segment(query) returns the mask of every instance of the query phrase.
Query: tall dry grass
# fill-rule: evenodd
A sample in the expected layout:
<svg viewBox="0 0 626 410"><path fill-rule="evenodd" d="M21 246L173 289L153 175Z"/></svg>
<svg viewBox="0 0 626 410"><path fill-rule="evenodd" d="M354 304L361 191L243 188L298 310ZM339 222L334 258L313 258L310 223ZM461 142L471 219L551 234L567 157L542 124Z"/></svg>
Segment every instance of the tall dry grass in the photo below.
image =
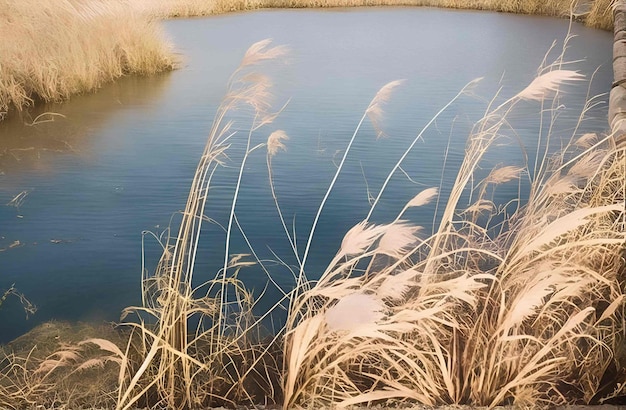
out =
<svg viewBox="0 0 626 410"><path fill-rule="evenodd" d="M22 109L37 100L57 101L69 98L73 94L93 91L105 83L127 74L149 74L171 69L174 64L174 57L156 22L151 21L124 0L101 1L97 0L0 0L0 111L5 113L10 109Z"/></svg>
<svg viewBox="0 0 626 410"><path fill-rule="evenodd" d="M392 221L372 221L373 212L409 151L448 106L474 88L471 82L422 129L389 173L364 220L350 230L324 272L307 272L307 261L320 215L357 137L369 119L378 134L383 108L401 82L393 81L379 91L361 117L321 203L306 242L299 247L283 216L273 187L272 158L288 145L284 131L265 131L279 113L271 105L271 80L259 72L260 65L283 56L286 50L263 41L252 46L229 81L227 93L215 116L176 234L155 236L163 247L155 272L143 271L142 306L127 309L136 318L125 323L132 330L125 351L101 339L91 339L79 346L66 346L37 361L10 355L0 362L0 399L0 404L54 405L71 400L63 394L54 402L56 380L68 389L72 377L101 365L115 365L117 389L99 397L114 401L118 410L139 407L192 408L282 401L285 408L337 406L393 400L433 404L459 403L491 406L510 403L525 406L591 402L605 396L603 376L624 367L617 355L624 341L624 276L626 145L617 145L615 137L575 133L562 149L551 155L551 127L538 139L537 156L522 167L499 166L480 181L476 176L490 147L503 141L511 132L507 119L519 105L536 105L542 124L554 122L562 108L558 99L562 85L581 82L583 76L557 61L520 92L508 98L496 97L469 136L465 156L446 201L439 197L442 187L431 187L417 193ZM253 316L254 298L239 277L240 271L256 264L274 282L265 262L259 259L237 218L237 199L249 155L266 150L270 187L277 211L299 266L294 270L295 290L285 290L282 302L289 302L287 325L272 334L263 331L261 318ZM224 227L223 267L208 281L198 284L194 277L201 230L213 220L204 212L216 174L235 161L237 178ZM494 190L506 183L518 184L521 177L530 180L530 195L505 206L494 202ZM443 210L430 234L409 218L408 210L434 201ZM231 249L231 238L237 230L251 247L242 254ZM253 117L247 128L233 122L244 111ZM237 138L243 141L243 155L232 155ZM81 353L84 345L98 348L94 358ZM622 390L616 380L614 395Z"/></svg>
<svg viewBox="0 0 626 410"><path fill-rule="evenodd" d="M617 355L624 341L624 272L626 146L617 146L613 136L575 135L561 150L549 155L551 128L538 140L537 160L529 160L525 167L500 166L479 182L475 174L490 146L501 142L509 132L507 118L520 104L534 104L541 114L539 121L549 124L558 117L560 87L583 80L582 74L561 67L561 60L547 68L525 89L505 100L495 99L469 136L465 157L445 202L439 198L441 187L432 187L417 193L393 220L376 224L370 217L406 154L392 167L367 216L346 234L340 248L318 280L310 280L306 265L317 222L355 140L368 119L378 131L383 108L401 82L393 81L379 91L360 119L319 208L306 242L300 249L283 217L273 184L271 159L286 147L288 136L281 130L272 131L266 141L258 141L258 132L278 115L270 109L270 79L254 71L259 64L281 56L285 51L264 41L251 46L230 81L227 94L216 116L193 181L177 235L156 236L164 248L155 273L144 273L144 306L130 309L139 319L127 324L135 330L120 366L117 407L124 410L138 405L189 408L219 404L257 403L284 398L284 408L338 406L395 400L429 404L517 405L532 406L596 401L607 395L603 377L622 366ZM252 311L255 301L238 277L240 270L256 263L273 280L236 218L237 199L247 158L259 149L266 149L270 187L281 222L299 265L294 271L297 288L284 293L290 304L286 327L265 335ZM210 281L193 286L194 268L203 224L213 222L204 212L215 173L231 160L240 157L228 220L220 222L225 232L223 266ZM504 207L492 201L495 188L523 178L529 179L531 188L527 201L515 201ZM438 200L443 211L430 235L407 217L408 210ZM241 129L230 120L231 113L248 106L254 119L243 136L244 150L242 157L229 154ZM250 255L233 254L230 243L236 229L248 242ZM434 117L407 148L407 153L451 103L473 89L473 81ZM617 379L610 394L621 394ZM460 204L469 195L469 205Z"/></svg>
<svg viewBox="0 0 626 410"><path fill-rule="evenodd" d="M503 141L509 132L507 118L519 104L537 104L543 123L551 123L558 116L560 87L582 79L579 73L561 68L561 60L550 66L525 89L502 102L494 101L469 136L464 159L448 198L439 204L445 210L430 235L404 215L407 210L439 199L439 186L420 191L391 222L374 223L370 218L388 182L402 162L404 155L390 172L367 216L346 234L339 250L318 281L301 280L291 305L284 346L284 408L338 406L374 403L391 399L433 405L448 404L546 406L599 400L607 374L623 368L617 357L624 343L624 300L626 221L625 201L626 145L617 146L614 137L589 134L575 136L556 154L548 155L551 133L540 137L536 160L523 167L496 166L481 182L475 178L488 147ZM529 178L531 189L527 201L520 200L504 206L493 202L493 191L500 185L523 178ZM381 89L362 118L378 111L379 103L396 83ZM464 194L470 198L468 206L460 203Z"/></svg>
<svg viewBox="0 0 626 410"><path fill-rule="evenodd" d="M573 13L590 26L607 30L612 29L613 25L613 19L611 10L612 0L595 0L591 1L573 0L141 0L140 7L152 14L161 17L184 17L210 15L239 11L269 8L318 8L341 7L380 6L424 6L465 9L486 10L526 14L563 17L567 18Z"/></svg>
<svg viewBox="0 0 626 410"><path fill-rule="evenodd" d="M109 325L96 328L84 325L72 326L55 322L44 324L12 342L7 346L0 346L0 407L4 409L53 408L112 408L115 404L115 395L118 384L119 365L125 357L123 352L117 344L123 345L125 335L117 334ZM101 338L94 338L93 334L98 334Z"/></svg>
<svg viewBox="0 0 626 410"><path fill-rule="evenodd" d="M144 277L143 306L129 309L138 314L139 321L130 323L139 339L138 348L141 359L138 363L125 362L121 370L118 409L136 408L137 403L175 408L195 408L213 405L275 401L279 393L279 368L276 337L264 332L259 320L251 314L254 303L251 293L238 278L239 270L256 263L239 254L232 254L230 248L231 234L238 226L235 212L241 179L248 155L267 144L255 142L259 129L271 123L277 114L271 111L271 83L269 78L254 71L261 63L281 57L286 51L282 46L273 47L267 40L252 45L228 83L228 91L216 114L205 148L195 173L177 236L159 238L164 250L155 272ZM192 282L202 226L212 221L205 215L205 207L212 189L213 176L229 159L229 149L237 132L232 118L233 112L247 109L254 118L247 132L244 153L238 172L238 181L233 193L229 218L225 224L224 254L215 256L223 260L223 266L212 279L197 286ZM276 147L275 138L270 138L270 150Z"/></svg>

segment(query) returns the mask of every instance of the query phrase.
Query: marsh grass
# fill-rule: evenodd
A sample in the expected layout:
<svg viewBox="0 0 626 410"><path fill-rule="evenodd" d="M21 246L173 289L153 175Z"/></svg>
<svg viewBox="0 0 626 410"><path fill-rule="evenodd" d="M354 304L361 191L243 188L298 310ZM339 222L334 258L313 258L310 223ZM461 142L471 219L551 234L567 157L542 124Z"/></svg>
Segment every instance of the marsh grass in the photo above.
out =
<svg viewBox="0 0 626 410"><path fill-rule="evenodd" d="M616 369L616 356L624 342L624 277L626 145L617 146L614 137L591 134L572 137L557 154L549 154L552 125L539 139L536 161L530 160L524 167L498 166L481 181L474 177L490 147L503 141L510 132L506 117L521 104L537 104L541 113L540 123L553 124L560 109L559 96L562 85L582 80L580 73L563 69L563 56L545 69L527 88L501 102L496 97L469 137L463 162L446 200L440 202L444 210L431 235L403 215L406 210L434 200L438 186L417 194L392 222L374 223L370 218L387 183L404 160L402 156L382 186L369 214L346 234L338 252L316 282L302 280L293 297L285 338L284 407L346 406L379 402L391 399L431 405L448 404L546 406L592 402L603 385L602 379L608 369ZM530 195L526 201L513 201L513 207L493 203L493 189L510 181L516 184L521 177L530 180ZM461 197L470 197L468 205L462 204ZM585 110L595 105L592 99Z"/></svg>
<svg viewBox="0 0 626 410"><path fill-rule="evenodd" d="M5 346L0 346L0 406L4 409L20 409L41 407L48 408L91 408L95 407L112 408L115 404L115 395L118 385L119 364L124 355L118 346L124 346L125 340L128 336L115 331L111 326L100 326L96 327L84 324L71 324L60 322L49 322L39 326Z"/></svg>
<svg viewBox="0 0 626 410"><path fill-rule="evenodd" d="M566 17L573 13L592 27L612 29L612 0L581 1L573 3L569 0L531 1L501 0L189 0L117 0L101 1L95 0L21 1L1 0L0 5L0 36L3 40L0 49L0 121L12 110L21 110L37 101L54 102L68 99L71 95L90 92L125 74L151 74L172 69L176 64L172 51L153 18L200 16L266 8L347 7L392 5L423 6L487 10Z"/></svg>
<svg viewBox="0 0 626 410"><path fill-rule="evenodd" d="M268 8L321 8L344 7L379 6L425 6L449 8L485 10L525 14L553 16L568 18L573 13L586 24L592 27L608 30L613 28L612 0L595 0L589 1L573 0L212 0L142 0L140 7L151 14L161 17L182 17L199 16Z"/></svg>
<svg viewBox="0 0 626 410"><path fill-rule="evenodd" d="M254 303L252 295L238 278L240 270L256 263L230 252L231 233L237 225L235 213L241 178L249 153L264 146L254 142L253 137L259 129L271 123L277 114L271 111L271 82L267 77L252 70L264 62L284 56L284 47L272 47L268 40L253 44L243 58L241 64L229 81L227 94L217 112L203 153L192 182L189 195L176 236L165 235L162 241L162 255L155 272L144 277L143 306L128 310L138 314L139 322L129 322L141 340L142 361L135 366L123 366L121 372L123 384L118 397L118 408L132 408L139 402L147 400L149 405L165 405L171 408L184 408L220 404L251 403L277 400L279 385L279 365L271 335L263 330L258 319L251 314ZM196 287L193 283L194 269L202 225L210 222L204 212L212 186L213 175L230 159L228 151L237 132L230 116L237 110L251 110L253 120L246 137L244 156L239 166L237 184L233 192L230 215L226 223L224 244L223 267L212 279ZM143 319L147 316L153 318L152 323ZM276 141L272 140L271 149L276 148Z"/></svg>
<svg viewBox="0 0 626 410"><path fill-rule="evenodd" d="M125 74L151 74L172 69L176 64L172 51L153 18L200 16L267 8L286 8L380 6L387 5L428 6L486 10L565 17L573 14L592 27L612 29L612 0L581 1L559 0L542 1L490 0L214 0L110 0L105 2L96 0L20 1L1 0L0 5L0 36L3 40L0 50L0 121L11 110L21 110L37 101L51 102L64 100L75 94L90 92Z"/></svg>
<svg viewBox="0 0 626 410"><path fill-rule="evenodd" d="M65 344L33 361L29 355L8 355L0 364L0 394L5 406L68 403L73 399L70 376L110 365L114 389L102 388L99 398L121 409L142 407L186 409L213 406L281 402L285 408L335 406L378 403L390 400L434 405L445 404L548 406L571 403L588 403L622 393L623 379L606 386L606 373L623 374L624 310L624 275L626 146L611 135L574 134L557 152L551 152L553 125L563 107L559 100L562 87L582 82L582 74L565 68L562 55L525 88L509 98L497 94L468 137L465 155L452 187L434 186L419 191L390 221L377 221L372 218L390 180L403 176L397 173L411 149L447 107L473 90L478 81L471 82L427 123L392 167L372 201L369 213L348 232L324 272L308 272L307 261L318 221L347 159L352 156L351 146L369 122L377 135L385 135L380 118L400 80L382 87L360 117L303 243L297 241L282 213L274 185L271 160L289 146L287 133L267 130L282 109L272 109L271 80L259 71L265 63L282 58L286 50L265 40L251 46L229 81L225 98L217 111L178 223L155 237L162 253L154 271L142 270L142 305L125 310L126 348L101 338L88 337L81 343ZM259 317L253 314L256 300L239 277L243 269L255 268L267 275L268 286L277 286L266 262L258 257L237 217L237 202L248 158L265 150L269 183L277 213L298 265L291 268L295 289L282 289L282 299ZM497 166L480 180L477 175L490 148L515 134L506 119L521 105L536 106L541 126L535 158L526 158L525 166ZM223 227L224 254L213 255L224 263L208 281L195 273L202 228L209 223ZM218 173L229 169L236 174L226 221L214 221L204 213ZM494 201L494 190L508 183L519 185L522 178L528 180L530 195L502 205ZM438 210L431 233L409 218L410 209L436 203ZM268 332L261 324L283 306L288 308L285 327ZM244 238L249 248L240 253L230 245L236 232ZM245 112L253 117L248 126L236 123ZM598 103L591 98L584 110ZM233 151L243 145L243 155Z"/></svg>
<svg viewBox="0 0 626 410"><path fill-rule="evenodd" d="M0 50L0 112L23 108L38 100L45 101L61 101L75 94L93 91L105 83L127 74L150 74L171 69L175 62L172 52L156 23L148 19L124 1L68 0L17 1L1 0L0 5L0 36L2 43Z"/></svg>
<svg viewBox="0 0 626 410"><path fill-rule="evenodd" d="M378 403L390 400L435 405L446 404L546 406L597 401L602 390L620 395L619 379L607 390L605 375L622 367L617 357L624 340L624 245L625 237L624 184L626 146L616 144L614 136L575 135L554 153L550 152L553 124L562 108L559 101L561 87L581 82L583 75L564 68L562 55L528 86L509 98L496 96L469 136L464 158L450 191L441 193L442 187L429 187L416 194L391 221L375 222L371 215L415 142L409 145L375 195L369 213L345 235L340 248L323 272L307 272L307 260L318 220L361 128L369 121L378 135L382 135L380 115L400 80L389 83L376 94L359 121L319 207L305 242L299 246L281 212L272 177L272 158L288 147L288 137L281 129L270 133L268 139L257 143L259 130L271 124L277 114L270 109L270 79L255 71L260 64L283 55L284 51L263 40L250 48L229 83L227 95L218 110L193 181L177 235L155 235L163 249L155 273L144 272L143 306L129 309L139 319L128 323L134 335L127 351L135 350L140 359L122 361L117 403L120 410L142 405L178 408L283 401L284 408L335 406ZM289 306L286 326L269 334L261 330L261 318L253 316L254 299L239 278L240 271L255 265L268 274L267 282L277 286L236 218L237 199L248 157L261 148L266 148L269 183L277 212L299 266L292 268L296 288L283 290L283 297L264 317L288 300ZM192 282L202 224L214 222L204 214L214 175L237 158L236 177L228 220L219 222L225 231L223 266L212 279L195 287ZM535 159L529 157L525 166L498 166L480 181L475 176L491 146L505 140L512 132L506 118L520 105L536 105L542 124ZM530 184L530 196L503 206L494 201L494 190L506 183L519 184L523 177ZM442 209L430 234L408 218L408 210L435 202ZM228 117L247 106L254 118L244 138L244 155L230 155L240 129ZM249 247L245 254L232 253L230 241L236 229L244 236ZM476 80L460 91L416 136L416 142L448 106L475 88ZM598 103L592 98L584 110Z"/></svg>

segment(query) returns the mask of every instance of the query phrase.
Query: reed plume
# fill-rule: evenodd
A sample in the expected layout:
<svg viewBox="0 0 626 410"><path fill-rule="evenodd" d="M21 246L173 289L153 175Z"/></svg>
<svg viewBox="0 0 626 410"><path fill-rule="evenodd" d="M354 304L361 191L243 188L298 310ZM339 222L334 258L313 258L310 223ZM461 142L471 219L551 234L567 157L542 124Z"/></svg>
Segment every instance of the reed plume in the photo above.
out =
<svg viewBox="0 0 626 410"><path fill-rule="evenodd" d="M491 110L477 123L468 139L465 156L436 229L427 238L418 238L419 228L402 218L409 207L423 205L438 195L438 188L427 189L410 200L391 224L373 224L369 215L347 233L339 251L318 280L296 295L289 314L296 318L286 333L284 376L285 409L300 405L344 407L390 400L416 402L427 405L446 404L548 406L597 400L605 373L616 366L624 331L624 244L626 240L625 188L626 146L616 146L614 136L582 135L554 154L537 152L543 159L532 174L528 165L495 167L479 184L474 185L475 175L488 148L505 136L508 124L506 118L521 101L540 101L556 110L562 84L583 79L578 72L559 69L556 63L528 86L500 104L491 103ZM487 190L518 179L521 175L532 175L530 195L526 203L503 215ZM376 206L388 180L406 156L402 156L390 173L372 207ZM468 206L459 205L462 194L472 192Z"/></svg>
<svg viewBox="0 0 626 410"><path fill-rule="evenodd" d="M229 82L227 94L217 112L191 186L177 236L165 239L162 256L154 273L144 278L144 306L129 309L127 313L138 312L139 322L128 323L142 339L141 364L126 370L125 381L119 390L118 409L130 409L151 393L157 397L152 404L164 404L171 408L182 408L257 400L250 387L253 378L263 379L276 367L265 347L261 346L258 322L252 315L252 295L237 277L240 270L252 264L240 255L230 255L230 232L234 227L237 196L247 156L253 149L251 139L254 132L272 121L276 114L269 111L271 105L270 78L251 71L262 62L280 57L286 52L284 47L271 45L269 39L251 45ZM233 121L226 119L235 109L251 107L254 119L248 132L246 149L239 169L239 178L234 192L226 234L223 266L213 279L203 284L204 296L193 285L194 269L202 225L207 219L205 212L214 174L227 160L227 151L235 134ZM275 133L268 143L270 151L280 148L284 135ZM255 386L269 397L273 397L272 388L265 380ZM143 319L147 313L157 321L152 325Z"/></svg>

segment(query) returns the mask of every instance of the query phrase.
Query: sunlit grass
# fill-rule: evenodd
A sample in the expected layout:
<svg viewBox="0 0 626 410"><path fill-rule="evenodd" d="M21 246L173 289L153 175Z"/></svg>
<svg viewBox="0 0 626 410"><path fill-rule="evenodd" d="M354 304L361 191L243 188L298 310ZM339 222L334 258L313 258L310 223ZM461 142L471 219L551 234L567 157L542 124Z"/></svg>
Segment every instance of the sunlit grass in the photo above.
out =
<svg viewBox="0 0 626 410"><path fill-rule="evenodd" d="M588 134L573 137L559 152L545 156L551 135L543 135L538 148L539 160L523 167L497 166L481 181L474 179L484 154L510 132L506 118L520 103L544 104L545 121L553 121L559 111L558 96L561 83L581 80L577 72L560 69L558 61L521 92L501 102L493 101L485 117L477 123L469 137L464 159L435 230L429 234L402 214L409 208L423 205L437 194L436 186L417 194L394 220L376 223L370 220L371 212L344 236L343 244L317 282L302 281L291 308L285 342L285 407L364 404L391 399L431 405L446 404L548 406L593 401L602 386L601 381L608 369L613 369L624 340L624 275L626 146L617 147L614 138ZM528 178L531 195L506 207L493 201L493 192L499 185ZM459 199L468 194L471 201L465 206Z"/></svg>
<svg viewBox="0 0 626 410"><path fill-rule="evenodd" d="M521 167L499 166L480 181L474 177L489 149L512 132L506 119L521 104L536 104L543 123L557 121L561 85L581 82L582 74L561 68L562 57L522 90L510 97L496 96L468 138L466 153L452 188L440 198L442 187L431 187L417 193L394 219L374 222L371 217L390 180L402 164L404 154L389 173L362 222L350 230L324 272L308 272L307 261L318 218L327 209L323 209L353 144L368 119L377 131L385 102L402 82L392 81L378 92L362 116L346 148L304 243L297 242L285 222L273 186L271 159L289 145L287 134L277 129L261 142L256 135L275 118L269 106L270 82L266 76L248 70L283 53L265 41L253 45L229 83L229 91L218 112L194 179L177 237L163 239L163 253L155 273L144 276L144 306L132 309L140 316L147 313L156 320L131 323L140 339L142 360L123 365L117 406L129 409L138 403L179 407L275 401L284 397L284 408L335 406L379 402L391 399L431 405L446 404L548 406L601 400L602 377L621 367L618 356L624 337L624 262L622 254L626 238L624 202L625 146L617 146L613 136L573 135L556 153L550 153L552 128L538 139L537 157ZM230 250L230 236L235 229L246 236L236 217L238 191L248 157L266 148L270 185L279 216L299 266L293 269L295 289L282 289L289 304L287 325L264 339L259 319L252 314L254 299L237 277L240 270L256 263L268 276L268 284L277 285L251 243L246 256ZM228 220L219 222L225 232L223 266L210 281L194 288L192 280L201 224L211 222L204 213L215 173L222 171L238 132L228 117L232 109L252 108L253 121L244 139ZM523 177L530 184L530 195L504 207L494 201L494 189L506 183L518 184ZM435 200L443 210L430 234L404 214ZM477 85L472 81L450 103L464 96ZM447 104L424 128L428 128L446 108ZM620 380L613 380L617 394ZM596 105L593 98L585 109Z"/></svg>
<svg viewBox="0 0 626 410"><path fill-rule="evenodd" d="M286 50L263 40L250 47L228 84L226 96L216 113L178 225L156 237L163 251L154 271L142 270L142 305L126 310L128 335L125 348L93 336L81 344L65 345L37 360L8 353L0 363L0 404L52 405L71 402L71 377L104 366L113 366L115 387L97 397L122 409L141 407L194 408L206 406L282 402L285 408L359 405L391 400L428 404L515 405L532 406L598 402L603 376L623 367L618 354L624 341L624 271L626 146L611 136L575 133L552 153L552 127L542 127L535 158L526 158L524 166L499 165L481 179L476 176L489 149L514 133L506 119L521 105L535 105L540 117L528 120L551 125L563 108L559 101L562 85L579 85L585 76L563 65L562 55L527 86L512 96L496 95L468 137L465 154L452 187L432 186L417 192L395 217L382 221L372 218L390 180L398 177L405 155L400 157L375 195L370 210L348 233L323 272L310 272L307 263L317 223L329 197L357 138L369 121L379 136L383 131L380 120L387 102L402 82L394 80L381 89L363 112L326 191L304 242L298 242L282 213L272 177L272 159L290 146L286 132L269 128L282 108L272 108L271 79L260 73L264 64L283 57ZM250 244L237 217L237 201L248 159L253 155L266 155L269 185L280 220L298 265L291 268L296 288L282 289L254 248L265 244ZM202 228L214 222L224 230L222 266L208 281L198 278L195 268ZM268 283L281 289L284 297L259 317L253 315L255 299L238 274L253 265L267 276ZM215 173L230 170L236 174L227 220L213 221L204 211L211 199ZM527 180L531 193L504 206L495 201L494 191L506 183L520 184L521 179ZM441 210L431 233L409 218L408 210L436 202ZM449 106L476 88L476 80L467 85L416 134L416 142ZM262 321L288 305L286 327L264 331ZM231 238L237 232L246 239L249 249L232 249ZM252 115L248 126L233 123L244 111ZM243 154L234 153L234 146L242 147ZM591 98L585 110L597 103ZM85 354L87 346L98 351Z"/></svg>
<svg viewBox="0 0 626 410"><path fill-rule="evenodd" d="M110 326L105 325L96 327L84 324L71 324L59 322L48 322L37 327L27 334L16 339L7 346L0 346L0 408L7 409L52 408L114 408L119 369L124 353L117 345L123 346L127 335L118 333Z"/></svg>
<svg viewBox="0 0 626 410"><path fill-rule="evenodd" d="M343 7L395 5L447 7L567 17L574 14L591 26L607 29L612 28L611 0L597 0L572 7L570 0L532 0L526 1L504 0L280 0L139 0L135 1L117 0L64 0L22 1L0 0L0 37L2 41L0 48L0 120L12 109L21 109L39 101L62 101L74 94L92 91L125 74L150 74L173 68L175 62L171 50L152 18L160 18L211 15L236 11L270 8Z"/></svg>
<svg viewBox="0 0 626 410"><path fill-rule="evenodd" d="M58 101L66 99L74 94L92 91L125 74L150 74L171 69L174 63L172 51L163 37L159 27L124 1L68 0L26 0L22 1L0 0L0 113L13 109L21 109L38 101Z"/></svg>
<svg viewBox="0 0 626 410"><path fill-rule="evenodd" d="M596 0L589 2L573 2L569 0L422 0L141 0L140 6L150 13L162 17L185 17L218 14L239 11L269 8L319 8L373 6L424 6L465 9L487 10L536 15L541 15L561 17L568 17L573 13L591 27L606 29L611 29L613 25L613 20L611 8L612 0Z"/></svg>

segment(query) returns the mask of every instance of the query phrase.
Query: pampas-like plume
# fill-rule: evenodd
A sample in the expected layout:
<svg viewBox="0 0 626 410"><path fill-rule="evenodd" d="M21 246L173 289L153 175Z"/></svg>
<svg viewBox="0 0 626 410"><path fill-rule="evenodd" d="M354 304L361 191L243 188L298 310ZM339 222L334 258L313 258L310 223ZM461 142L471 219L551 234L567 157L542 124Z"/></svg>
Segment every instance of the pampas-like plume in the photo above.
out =
<svg viewBox="0 0 626 410"><path fill-rule="evenodd" d="M351 332L363 327L370 327L374 325L384 317L383 311L384 307L378 299L372 295L357 292L347 295L326 311L324 317L327 325L330 332Z"/></svg>
<svg viewBox="0 0 626 410"><path fill-rule="evenodd" d="M369 224L365 221L362 221L349 230L345 235L342 241L340 250L338 254L340 256L352 255L362 253L374 243L384 232L387 226Z"/></svg>
<svg viewBox="0 0 626 410"><path fill-rule="evenodd" d="M413 286L418 283L414 280L419 273L416 269L409 269L396 275L390 275L385 278L376 290L376 295L381 299L390 299L391 301L402 299L407 291Z"/></svg>
<svg viewBox="0 0 626 410"><path fill-rule="evenodd" d="M376 249L377 253L385 254L399 259L418 239L415 234L423 227L412 226L406 221L400 221L388 226L381 238Z"/></svg>
<svg viewBox="0 0 626 410"><path fill-rule="evenodd" d="M589 148L598 142L598 137L596 133L586 133L576 140L574 144L579 147L584 148Z"/></svg>
<svg viewBox="0 0 626 410"><path fill-rule="evenodd" d="M516 96L522 99L541 101L557 91L561 85L567 82L584 80L585 76L576 71L568 70L553 70L537 77L523 90Z"/></svg>
<svg viewBox="0 0 626 410"><path fill-rule="evenodd" d="M507 327L519 326L525 320L529 317L535 314L538 309L546 302L543 300L556 291L553 285L554 281L550 278L544 276L535 283L524 290L514 302L514 305L505 321Z"/></svg>
<svg viewBox="0 0 626 410"><path fill-rule="evenodd" d="M580 178L587 178L592 177L598 168L601 164L604 158L604 153L600 152L592 152L588 154L581 157L573 164L567 174Z"/></svg>
<svg viewBox="0 0 626 410"><path fill-rule="evenodd" d="M288 135L282 130L277 130L272 132L268 138L267 143L267 147L269 155L273 156L280 150L286 151L286 147L282 141L289 139Z"/></svg>
<svg viewBox="0 0 626 410"><path fill-rule="evenodd" d="M78 347L73 346L64 346L64 349L56 352L49 356L43 361L42 361L38 367L34 372L34 374L46 373L50 372L59 367L67 366L77 361L81 358Z"/></svg>
<svg viewBox="0 0 626 410"><path fill-rule="evenodd" d="M275 59L286 56L288 49L284 46L279 46L269 47L272 41L271 39L265 39L250 45L243 58L240 67L244 67L256 64L262 61Z"/></svg>
<svg viewBox="0 0 626 410"><path fill-rule="evenodd" d="M511 181L511 180L519 178L520 174L525 168L514 166L506 166L493 169L483 182L490 183L499 184Z"/></svg>
<svg viewBox="0 0 626 410"><path fill-rule="evenodd" d="M579 209L571 212L564 216L552 222L548 225L521 250L520 254L527 254L531 252L537 251L568 232L573 231L591 221L590 217L599 214L610 212L624 212L624 203L588 208Z"/></svg>
<svg viewBox="0 0 626 410"><path fill-rule="evenodd" d="M548 180L545 185L545 191L547 194L555 196L565 194L570 194L578 189L577 186L578 176L574 174L575 175L568 175L564 176L556 175Z"/></svg>
<svg viewBox="0 0 626 410"><path fill-rule="evenodd" d="M90 343L97 345L100 349L114 354L122 359L126 356L117 345L110 341L105 339L97 338L91 338L78 343L78 346Z"/></svg>
<svg viewBox="0 0 626 410"><path fill-rule="evenodd" d="M384 112L382 106L388 102L394 89L403 83L405 80L396 80L388 83L380 89L372 100L366 111L366 113L377 133L377 139L386 136L381 127L379 126Z"/></svg>
<svg viewBox="0 0 626 410"><path fill-rule="evenodd" d="M417 194L414 198L409 201L406 206L409 207L417 207L425 205L429 203L437 196L439 192L437 187L432 187L427 189L426 189Z"/></svg>

